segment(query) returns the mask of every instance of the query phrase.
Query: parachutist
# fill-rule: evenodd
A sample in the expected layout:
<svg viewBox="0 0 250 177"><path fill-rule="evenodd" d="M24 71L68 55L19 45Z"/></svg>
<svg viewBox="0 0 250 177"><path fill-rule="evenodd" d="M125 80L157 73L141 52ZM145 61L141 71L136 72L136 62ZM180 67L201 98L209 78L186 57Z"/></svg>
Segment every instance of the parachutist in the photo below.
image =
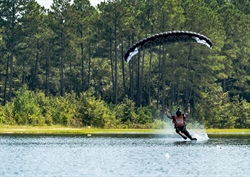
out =
<svg viewBox="0 0 250 177"><path fill-rule="evenodd" d="M186 128L186 119L188 115L190 112L190 106L188 103L188 107L185 113L183 115L179 107L178 110L177 108L176 114L177 115L173 116L167 111L169 110L166 110L166 114L168 118L172 119L174 124L175 124L176 133L177 133L181 136L182 136L186 141L187 137L191 140L197 140L196 138L192 138L192 137Z"/></svg>

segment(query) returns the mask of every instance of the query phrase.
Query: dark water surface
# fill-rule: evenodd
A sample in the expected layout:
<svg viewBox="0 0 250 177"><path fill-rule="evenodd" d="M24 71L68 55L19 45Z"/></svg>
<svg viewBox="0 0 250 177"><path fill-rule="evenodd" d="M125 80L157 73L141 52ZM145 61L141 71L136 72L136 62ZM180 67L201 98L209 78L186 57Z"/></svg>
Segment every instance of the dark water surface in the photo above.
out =
<svg viewBox="0 0 250 177"><path fill-rule="evenodd" d="M193 177L197 176L212 177L245 177L250 175L250 134L234 135L209 135L209 139L195 142L185 141L175 135L153 134L111 134L105 135L100 135L34 135L0 135L0 177L16 176L20 177L51 176L61 176L98 177L165 177L172 176Z"/></svg>

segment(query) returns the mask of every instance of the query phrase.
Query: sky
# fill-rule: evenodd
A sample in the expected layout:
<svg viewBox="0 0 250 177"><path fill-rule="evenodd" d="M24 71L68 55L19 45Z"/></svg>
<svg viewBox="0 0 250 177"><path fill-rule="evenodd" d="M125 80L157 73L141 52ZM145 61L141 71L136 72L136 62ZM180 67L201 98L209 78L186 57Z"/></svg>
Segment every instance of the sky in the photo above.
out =
<svg viewBox="0 0 250 177"><path fill-rule="evenodd" d="M53 0L36 0L40 5L45 7L46 8L50 8L51 3L52 5ZM91 5L94 6L95 6L101 2L103 0L90 0ZM72 0L71 0L72 2L74 1Z"/></svg>

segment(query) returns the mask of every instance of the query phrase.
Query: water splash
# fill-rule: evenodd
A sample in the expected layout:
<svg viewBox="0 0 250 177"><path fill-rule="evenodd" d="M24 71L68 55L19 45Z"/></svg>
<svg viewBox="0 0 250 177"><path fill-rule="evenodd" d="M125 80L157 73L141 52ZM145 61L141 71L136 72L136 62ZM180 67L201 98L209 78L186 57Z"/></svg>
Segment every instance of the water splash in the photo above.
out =
<svg viewBox="0 0 250 177"><path fill-rule="evenodd" d="M209 138L206 132L197 132L197 129L196 132L192 132L190 133L192 137L197 139L197 141L205 141L209 139Z"/></svg>
<svg viewBox="0 0 250 177"><path fill-rule="evenodd" d="M193 126L189 126L191 130L190 133L193 138L197 138L198 141L204 141L209 139L208 134L207 136L206 130L204 126L205 125L202 125L198 123L194 124Z"/></svg>

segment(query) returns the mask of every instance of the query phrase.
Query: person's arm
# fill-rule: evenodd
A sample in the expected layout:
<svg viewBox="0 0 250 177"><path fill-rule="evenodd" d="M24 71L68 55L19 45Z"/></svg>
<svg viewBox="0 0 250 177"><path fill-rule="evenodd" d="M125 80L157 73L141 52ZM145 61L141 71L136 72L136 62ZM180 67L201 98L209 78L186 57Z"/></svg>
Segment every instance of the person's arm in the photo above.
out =
<svg viewBox="0 0 250 177"><path fill-rule="evenodd" d="M185 111L184 116L186 118L190 112L190 104L189 102Z"/></svg>
<svg viewBox="0 0 250 177"><path fill-rule="evenodd" d="M169 113L167 107L165 110L165 113L169 119L172 119L172 115Z"/></svg>

